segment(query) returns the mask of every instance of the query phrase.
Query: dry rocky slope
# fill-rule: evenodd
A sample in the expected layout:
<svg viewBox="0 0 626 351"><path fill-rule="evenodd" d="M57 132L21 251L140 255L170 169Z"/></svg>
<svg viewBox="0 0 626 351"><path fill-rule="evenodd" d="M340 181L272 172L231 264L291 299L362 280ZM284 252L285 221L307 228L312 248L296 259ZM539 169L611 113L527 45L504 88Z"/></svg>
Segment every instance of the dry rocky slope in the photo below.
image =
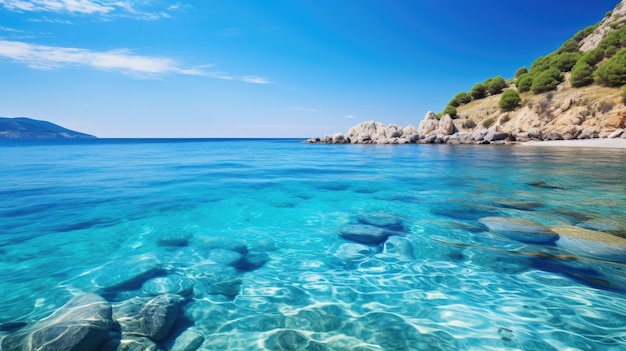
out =
<svg viewBox="0 0 626 351"><path fill-rule="evenodd" d="M620 89L601 86L596 84L580 88L573 88L568 80L571 73L567 72L564 80L555 91L539 94L528 92L520 94L522 106L510 112L502 112L498 106L501 94L491 95L458 107L456 120L447 115L439 119L433 112L427 112L417 128L412 125L403 127L392 124L386 125L373 121L363 122L351 128L345 135L340 133L307 140L308 143L337 143L390 144L413 143L506 143L515 141L608 138L626 138L626 107L620 94ZM592 50L612 31L626 23L626 0L624 0L607 16L600 22L596 29L579 42L579 51L584 52ZM508 88L516 88L512 83Z"/></svg>

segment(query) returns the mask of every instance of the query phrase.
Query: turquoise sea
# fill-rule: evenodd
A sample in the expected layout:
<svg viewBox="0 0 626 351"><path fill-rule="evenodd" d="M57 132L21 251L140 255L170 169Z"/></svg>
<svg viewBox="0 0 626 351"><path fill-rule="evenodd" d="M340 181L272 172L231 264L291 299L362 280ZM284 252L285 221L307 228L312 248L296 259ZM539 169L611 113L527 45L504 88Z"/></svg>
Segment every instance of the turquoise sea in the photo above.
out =
<svg viewBox="0 0 626 351"><path fill-rule="evenodd" d="M589 241L561 234L581 228L622 240L626 237L626 150L476 145L309 145L293 139L240 140L236 139L101 139L80 141L0 140L0 338L29 328L81 293L96 293L111 303L114 311L126 301L154 296L162 289L182 294L175 323L165 338L153 342L157 350L168 350L180 334L191 328L200 339L198 350L626 350L626 247L614 243ZM119 349L124 347L124 324Z"/></svg>

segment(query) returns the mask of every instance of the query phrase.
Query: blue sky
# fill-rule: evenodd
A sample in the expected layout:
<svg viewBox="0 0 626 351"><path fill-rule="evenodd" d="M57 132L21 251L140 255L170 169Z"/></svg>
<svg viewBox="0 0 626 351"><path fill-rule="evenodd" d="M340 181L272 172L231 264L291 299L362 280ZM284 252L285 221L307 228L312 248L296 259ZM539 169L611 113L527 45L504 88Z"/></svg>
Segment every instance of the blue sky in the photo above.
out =
<svg viewBox="0 0 626 351"><path fill-rule="evenodd" d="M528 0L524 1L480 0L377 0L208 0L186 1L134 0L0 0L0 117L23 116L51 121L66 127L102 137L311 137L345 131L360 121L371 120L402 125L417 125L427 111L441 111L453 95L498 74L510 78L518 67L529 66L535 58L550 53L579 30L598 22L619 0Z"/></svg>

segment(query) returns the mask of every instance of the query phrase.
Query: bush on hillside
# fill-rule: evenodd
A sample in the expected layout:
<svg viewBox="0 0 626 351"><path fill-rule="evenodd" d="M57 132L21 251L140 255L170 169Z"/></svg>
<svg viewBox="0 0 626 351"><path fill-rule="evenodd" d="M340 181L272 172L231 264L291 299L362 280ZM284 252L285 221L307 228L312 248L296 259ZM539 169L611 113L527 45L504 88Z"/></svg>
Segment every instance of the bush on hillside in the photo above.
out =
<svg viewBox="0 0 626 351"><path fill-rule="evenodd" d="M499 107L504 111L511 111L520 106L521 99L518 93L514 89L509 89L504 92L501 97L498 103Z"/></svg>
<svg viewBox="0 0 626 351"><path fill-rule="evenodd" d="M448 115L452 118L455 119L457 116L457 111L455 107L450 105L447 105L443 112L444 115Z"/></svg>
<svg viewBox="0 0 626 351"><path fill-rule="evenodd" d="M530 70L533 74L545 71L551 67L551 60L550 56L544 56L538 58L531 64L531 68Z"/></svg>
<svg viewBox="0 0 626 351"><path fill-rule="evenodd" d="M483 84L479 83L476 83L472 88L470 93L471 97L475 100L484 98L486 93L486 90Z"/></svg>
<svg viewBox="0 0 626 351"><path fill-rule="evenodd" d="M557 50L556 54L569 53L575 53L579 51L579 43L574 39L576 38L571 38L563 43L561 47Z"/></svg>
<svg viewBox="0 0 626 351"><path fill-rule="evenodd" d="M605 53L603 49L596 48L594 50L586 52L579 58L578 62L583 61L587 63L588 65L593 66L597 64L599 62L604 58Z"/></svg>
<svg viewBox="0 0 626 351"><path fill-rule="evenodd" d="M517 81L517 88L519 93L524 93L522 92L530 91L533 81L533 76L529 73L527 73L520 76Z"/></svg>
<svg viewBox="0 0 626 351"><path fill-rule="evenodd" d="M465 104L471 102L471 96L465 92L461 92L457 94L453 97L453 99L447 104L454 107L458 107L463 104Z"/></svg>
<svg viewBox="0 0 626 351"><path fill-rule="evenodd" d="M571 70L581 56L580 52L565 52L555 56L551 58L552 65L557 67L561 72L567 72Z"/></svg>
<svg viewBox="0 0 626 351"><path fill-rule="evenodd" d="M520 77L522 75L528 73L528 69L524 66L522 67L521 67L516 71L514 76L516 79Z"/></svg>
<svg viewBox="0 0 626 351"><path fill-rule="evenodd" d="M621 96L624 103L626 104L626 85L624 85L623 87L622 85L621 92Z"/></svg>
<svg viewBox="0 0 626 351"><path fill-rule="evenodd" d="M547 70L540 73L534 78L531 86L531 90L536 94L556 89L559 83L563 82L563 75L558 68L552 67Z"/></svg>
<svg viewBox="0 0 626 351"><path fill-rule="evenodd" d="M595 50L604 50L604 58L611 58L620 49L626 47L626 25L609 33L606 38L602 39Z"/></svg>
<svg viewBox="0 0 626 351"><path fill-rule="evenodd" d="M490 78L486 80L483 84L487 92L491 95L493 95L501 93L503 89L504 89L508 87L508 85L505 80L502 76L495 76L497 77Z"/></svg>
<svg viewBox="0 0 626 351"><path fill-rule="evenodd" d="M579 43L587 36L593 32L597 28L599 24L595 24L577 32L573 37L575 41Z"/></svg>
<svg viewBox="0 0 626 351"><path fill-rule="evenodd" d="M618 87L626 84L626 49L622 49L614 56L599 67L594 74L596 82L603 85L613 87Z"/></svg>
<svg viewBox="0 0 626 351"><path fill-rule="evenodd" d="M589 85L594 82L593 74L594 70L587 62L581 60L572 68L571 74L570 81L573 87L581 87Z"/></svg>

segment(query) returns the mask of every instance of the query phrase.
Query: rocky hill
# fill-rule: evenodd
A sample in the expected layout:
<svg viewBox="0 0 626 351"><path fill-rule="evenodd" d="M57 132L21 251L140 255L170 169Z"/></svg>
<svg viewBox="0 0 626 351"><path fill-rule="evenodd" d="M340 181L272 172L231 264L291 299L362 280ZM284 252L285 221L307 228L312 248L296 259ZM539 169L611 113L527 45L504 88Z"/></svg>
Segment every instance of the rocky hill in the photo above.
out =
<svg viewBox="0 0 626 351"><path fill-rule="evenodd" d="M50 122L21 117L17 118L10 118L0 117L0 138L95 138L95 136L70 130Z"/></svg>
<svg viewBox="0 0 626 351"><path fill-rule="evenodd" d="M626 88L620 89L626 82L626 0L623 0L597 24L583 29L554 52L535 61L529 70L522 68L516 72L516 77L505 81L498 77L503 85L492 90L487 86L497 80L492 78L473 87L471 92L457 94L442 113L436 115L429 111L417 128L413 126L384 125L373 121L363 122L353 127L345 134L336 134L307 140L311 143L501 143L513 141L573 139L626 137ZM503 108L501 103L503 92L513 90L519 98L511 107ZM482 96L474 91L478 87L486 91Z"/></svg>

